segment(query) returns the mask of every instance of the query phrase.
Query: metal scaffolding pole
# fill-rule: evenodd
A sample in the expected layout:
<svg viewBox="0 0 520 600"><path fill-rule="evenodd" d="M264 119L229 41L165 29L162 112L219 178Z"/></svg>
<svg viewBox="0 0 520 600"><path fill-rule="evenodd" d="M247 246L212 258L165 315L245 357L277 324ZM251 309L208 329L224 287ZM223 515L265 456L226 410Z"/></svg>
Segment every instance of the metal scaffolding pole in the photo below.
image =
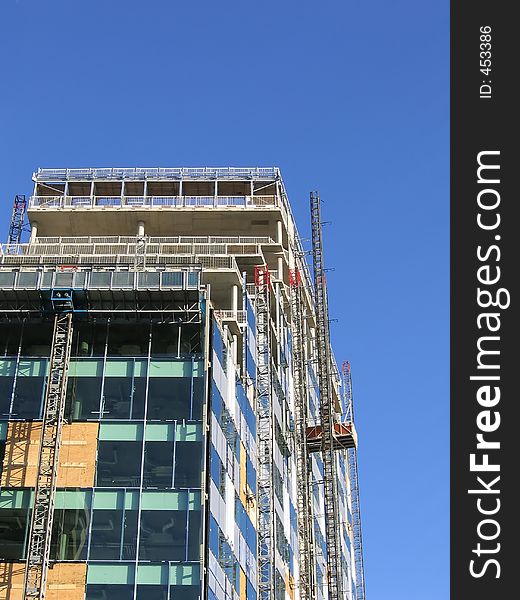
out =
<svg viewBox="0 0 520 600"><path fill-rule="evenodd" d="M357 448L355 446L347 450L348 466L348 471L350 483L351 506L352 518L352 529L354 556L355 578L355 600L365 600L365 590L362 539L361 519L358 476L357 453ZM354 423L354 411L351 370L349 362L344 362L342 366L342 374L345 399L345 405L347 413L347 418Z"/></svg>
<svg viewBox="0 0 520 600"><path fill-rule="evenodd" d="M334 414L332 400L332 381L329 318L323 254L321 210L318 192L311 192L310 197L315 298L317 327L317 348L319 383L320 391L319 410L322 432L322 446L321 451L324 470L323 480L325 509L325 536L327 555L327 579L329 600L343 600L342 585L342 561L340 531L341 517L338 513L338 498L336 464L334 445Z"/></svg>
<svg viewBox="0 0 520 600"><path fill-rule="evenodd" d="M301 292L301 276L297 268L290 273L291 295L293 374L294 400L294 419L296 474L296 512L298 521L299 581L300 600L311 600L315 597L314 580L314 550L312 542L312 507L309 484L309 457L307 451L307 393L303 325L303 310Z"/></svg>
<svg viewBox="0 0 520 600"><path fill-rule="evenodd" d="M258 496L258 590L260 600L273 600L275 587L274 582L275 565L274 554L274 515L273 454L274 422L272 412L272 399L270 326L270 290L271 286L269 269L265 266L255 267L255 303L257 328L256 335L256 392L257 414L257 474Z"/></svg>

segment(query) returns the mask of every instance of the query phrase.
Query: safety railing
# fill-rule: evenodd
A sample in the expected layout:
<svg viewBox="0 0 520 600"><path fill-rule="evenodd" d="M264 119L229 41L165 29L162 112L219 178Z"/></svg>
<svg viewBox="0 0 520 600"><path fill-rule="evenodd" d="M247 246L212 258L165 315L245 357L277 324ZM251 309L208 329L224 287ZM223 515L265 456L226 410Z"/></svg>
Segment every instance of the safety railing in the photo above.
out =
<svg viewBox="0 0 520 600"><path fill-rule="evenodd" d="M214 314L215 314L216 318L222 322L229 321L236 321L240 325L244 325L247 321L247 315L246 311L240 310L235 311L231 310L216 310Z"/></svg>
<svg viewBox="0 0 520 600"><path fill-rule="evenodd" d="M116 179L132 179L136 180L153 179L236 179L277 179L280 175L279 169L274 167L179 167L177 168L98 168L76 169L50 169L40 168L33 176L34 181L55 181L103 179L107 180Z"/></svg>
<svg viewBox="0 0 520 600"><path fill-rule="evenodd" d="M146 238L147 243L155 244L159 244L163 243L168 244L275 244L274 240L270 237L266 236L165 236L161 237L151 236ZM33 243L34 245L43 244L128 244L136 242L136 236L54 236L50 237L38 237Z"/></svg>
<svg viewBox="0 0 520 600"><path fill-rule="evenodd" d="M199 207L208 208L259 208L282 207L280 199L273 195L269 196L65 196L30 196L29 201L29 209L83 208L142 208L151 209L160 207L165 208L195 208Z"/></svg>

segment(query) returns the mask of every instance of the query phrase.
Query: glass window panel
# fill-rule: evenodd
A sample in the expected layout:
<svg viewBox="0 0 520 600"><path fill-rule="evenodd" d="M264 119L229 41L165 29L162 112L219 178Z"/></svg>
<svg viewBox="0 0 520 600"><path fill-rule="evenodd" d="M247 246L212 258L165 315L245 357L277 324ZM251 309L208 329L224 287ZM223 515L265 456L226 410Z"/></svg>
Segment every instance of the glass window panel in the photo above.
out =
<svg viewBox="0 0 520 600"><path fill-rule="evenodd" d="M173 287L182 288L183 280L183 272L163 272L161 276L161 282L163 287Z"/></svg>
<svg viewBox="0 0 520 600"><path fill-rule="evenodd" d="M16 356L18 353L22 323L20 322L14 322L12 323L4 324L0 325L0 355L7 356Z"/></svg>
<svg viewBox="0 0 520 600"><path fill-rule="evenodd" d="M160 272L142 272L138 274L138 287L143 288L154 288L159 287L160 283Z"/></svg>
<svg viewBox="0 0 520 600"><path fill-rule="evenodd" d="M200 442L177 442L175 450L175 471L174 486L182 488L187 487L201 487L201 474L202 446Z"/></svg>
<svg viewBox="0 0 520 600"><path fill-rule="evenodd" d="M168 596L168 589L167 585L138 585L136 599L139 600L167 600Z"/></svg>
<svg viewBox="0 0 520 600"><path fill-rule="evenodd" d="M182 324L181 343L181 357L188 357L194 355L198 356L202 353L201 342L201 328L200 324Z"/></svg>
<svg viewBox="0 0 520 600"><path fill-rule="evenodd" d="M193 390L192 411L191 420L202 420L202 410L204 402L204 395L205 391L204 378L200 377L193 377Z"/></svg>
<svg viewBox="0 0 520 600"><path fill-rule="evenodd" d="M132 379L123 377L111 377L105 379L104 386L104 398L102 419L130 419L130 409L133 392L133 384Z"/></svg>
<svg viewBox="0 0 520 600"><path fill-rule="evenodd" d="M10 376L6 377L0 376L0 418L6 418L9 413L12 392L14 377Z"/></svg>
<svg viewBox="0 0 520 600"><path fill-rule="evenodd" d="M187 511L164 510L166 511L141 511L141 539L139 553L139 558L145 560L167 561L184 560L186 553L186 537Z"/></svg>
<svg viewBox="0 0 520 600"><path fill-rule="evenodd" d="M189 514L188 541L188 552L187 559L195 561L200 559L201 530L201 511L190 511Z"/></svg>
<svg viewBox="0 0 520 600"><path fill-rule="evenodd" d="M43 322L26 322L23 329L21 349L21 356L50 356L51 343L53 331L53 323L49 321L47 322L41 321Z"/></svg>
<svg viewBox="0 0 520 600"><path fill-rule="evenodd" d="M199 272L189 272L188 275L188 287L197 287L199 283Z"/></svg>
<svg viewBox="0 0 520 600"><path fill-rule="evenodd" d="M171 488L173 477L173 451L174 445L173 441L153 441L145 443L145 451L144 476L143 485L147 487Z"/></svg>
<svg viewBox="0 0 520 600"><path fill-rule="evenodd" d="M119 560L121 552L123 512L120 510L93 510L91 534L90 551L89 559L93 560Z"/></svg>
<svg viewBox="0 0 520 600"><path fill-rule="evenodd" d="M113 276L112 285L114 288L121 287L129 288L127 287L133 288L134 284L134 280L135 272L115 272Z"/></svg>
<svg viewBox="0 0 520 600"><path fill-rule="evenodd" d="M201 597L201 590L200 586L179 585L170 586L170 600L199 600Z"/></svg>
<svg viewBox="0 0 520 600"><path fill-rule="evenodd" d="M54 514L53 529L51 544L51 557L58 560L86 560L90 510L84 509L57 509Z"/></svg>
<svg viewBox="0 0 520 600"><path fill-rule="evenodd" d="M183 419L188 420L190 417L191 393L191 377L178 377L172 378L154 377L149 379L148 406L147 412L149 420L166 420Z"/></svg>
<svg viewBox="0 0 520 600"><path fill-rule="evenodd" d="M16 274L15 272L0 272L0 287L3 288L13 288Z"/></svg>
<svg viewBox="0 0 520 600"><path fill-rule="evenodd" d="M111 280L112 274L111 272L91 272L90 279L88 287L93 288L109 288Z"/></svg>
<svg viewBox="0 0 520 600"><path fill-rule="evenodd" d="M137 322L127 322L125 323L115 322L110 324L108 340L108 354L111 356L146 356L148 353L148 347L150 328L149 323Z"/></svg>
<svg viewBox="0 0 520 600"><path fill-rule="evenodd" d="M13 417L21 419L37 419L41 417L42 397L43 398L45 378L41 377L18 376L16 380L12 414Z"/></svg>
<svg viewBox="0 0 520 600"><path fill-rule="evenodd" d="M152 357L172 356L171 357L177 356L179 343L179 325L175 323L154 323L152 329L152 344L151 353Z"/></svg>
<svg viewBox="0 0 520 600"><path fill-rule="evenodd" d="M100 441L98 447L97 478L97 486L102 487L138 487L140 482L140 475L142 444L142 441Z"/></svg>
<svg viewBox="0 0 520 600"><path fill-rule="evenodd" d="M105 345L107 329L107 324L102 322L100 323L90 321L86 322L80 322L74 325L73 339L71 351L71 356L88 357L100 357L104 356Z"/></svg>
<svg viewBox="0 0 520 600"><path fill-rule="evenodd" d="M65 415L75 420L90 420L99 418L100 402L102 379L101 377L68 377L66 401Z"/></svg>
<svg viewBox="0 0 520 600"><path fill-rule="evenodd" d="M0 559L5 560L19 560L25 558L25 543L28 524L28 511L25 509L4 509L0 511Z"/></svg>
<svg viewBox="0 0 520 600"><path fill-rule="evenodd" d="M126 510L124 516L123 544L122 549L122 560L134 560L136 556L137 525L138 521L138 510Z"/></svg>
<svg viewBox="0 0 520 600"><path fill-rule="evenodd" d="M129 584L123 585L118 585L110 583L105 584L88 584L86 590L86 600L133 600L134 586Z"/></svg>
<svg viewBox="0 0 520 600"><path fill-rule="evenodd" d="M18 274L16 286L20 288L35 288L37 285L39 272L33 271L31 272L21 272Z"/></svg>

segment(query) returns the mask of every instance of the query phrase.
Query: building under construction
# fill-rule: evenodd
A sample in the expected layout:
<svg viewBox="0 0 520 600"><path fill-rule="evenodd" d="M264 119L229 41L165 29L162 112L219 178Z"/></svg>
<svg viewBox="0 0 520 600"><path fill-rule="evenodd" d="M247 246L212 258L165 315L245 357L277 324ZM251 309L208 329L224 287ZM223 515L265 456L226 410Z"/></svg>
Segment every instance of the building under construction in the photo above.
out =
<svg viewBox="0 0 520 600"><path fill-rule="evenodd" d="M0 600L365 600L351 376L348 362L338 369L331 350L319 196L310 194L312 244L303 249L278 168L112 168L106 169L39 169L34 175L33 196L16 196L7 243L0 248Z"/></svg>

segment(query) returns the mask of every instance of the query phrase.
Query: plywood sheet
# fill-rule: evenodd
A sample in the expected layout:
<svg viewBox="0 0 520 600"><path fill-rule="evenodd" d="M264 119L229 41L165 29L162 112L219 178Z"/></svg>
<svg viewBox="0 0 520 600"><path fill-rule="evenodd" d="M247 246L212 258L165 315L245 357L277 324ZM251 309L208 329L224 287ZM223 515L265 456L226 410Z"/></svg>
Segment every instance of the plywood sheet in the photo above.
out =
<svg viewBox="0 0 520 600"><path fill-rule="evenodd" d="M24 567L25 567L24 563L0 563L0 600L23 600Z"/></svg>
<svg viewBox="0 0 520 600"><path fill-rule="evenodd" d="M84 600L86 581L86 573L87 567L86 563L57 563L49 570L45 600Z"/></svg>
<svg viewBox="0 0 520 600"><path fill-rule="evenodd" d="M64 425L62 431L62 441L58 461L58 470L57 487L92 487L94 482L99 423L73 423ZM36 476L41 430L41 422L13 422L9 424L5 452L4 465L1 477L1 487L34 487L36 482Z"/></svg>

